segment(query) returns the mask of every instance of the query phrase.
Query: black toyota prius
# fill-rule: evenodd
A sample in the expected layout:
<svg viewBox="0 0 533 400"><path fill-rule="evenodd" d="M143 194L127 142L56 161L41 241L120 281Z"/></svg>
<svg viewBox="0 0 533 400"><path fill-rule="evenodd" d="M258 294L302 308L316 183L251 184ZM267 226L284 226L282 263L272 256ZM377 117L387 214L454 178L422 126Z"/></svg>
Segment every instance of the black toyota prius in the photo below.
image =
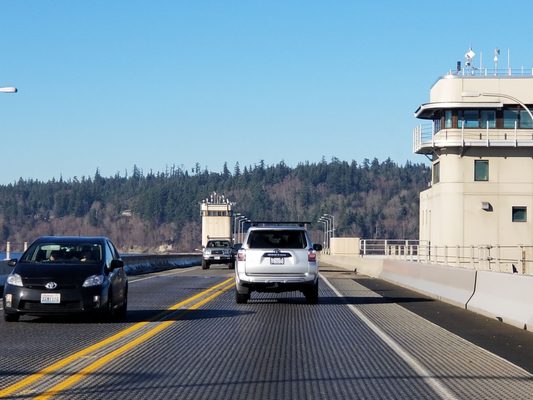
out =
<svg viewBox="0 0 533 400"><path fill-rule="evenodd" d="M17 321L21 315L56 315L82 313L91 313L108 318L121 318L125 316L127 308L128 282L123 263L113 243L107 237L71 237L50 236L39 238L32 243L19 260L15 259L8 261L14 268L5 281L3 301L5 321Z"/></svg>

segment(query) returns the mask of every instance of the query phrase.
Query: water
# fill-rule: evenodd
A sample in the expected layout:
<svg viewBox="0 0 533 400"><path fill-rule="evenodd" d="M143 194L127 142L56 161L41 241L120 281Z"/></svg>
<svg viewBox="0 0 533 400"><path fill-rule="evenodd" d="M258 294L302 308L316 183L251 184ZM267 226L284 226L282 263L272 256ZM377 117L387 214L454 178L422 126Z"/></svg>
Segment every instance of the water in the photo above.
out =
<svg viewBox="0 0 533 400"><path fill-rule="evenodd" d="M21 252L11 252L10 254L10 258L20 258L23 253ZM0 252L0 261L5 260L6 260L6 253L4 252Z"/></svg>

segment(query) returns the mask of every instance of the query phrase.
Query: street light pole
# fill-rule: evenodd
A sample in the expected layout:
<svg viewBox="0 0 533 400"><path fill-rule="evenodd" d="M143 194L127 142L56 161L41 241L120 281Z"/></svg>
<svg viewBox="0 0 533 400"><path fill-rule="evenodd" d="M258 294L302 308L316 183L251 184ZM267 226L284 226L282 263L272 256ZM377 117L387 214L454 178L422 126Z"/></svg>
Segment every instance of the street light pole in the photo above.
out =
<svg viewBox="0 0 533 400"><path fill-rule="evenodd" d="M318 222L320 222L324 224L323 242L323 246L325 250L326 247L326 239L327 225L327 221L322 219L319 219Z"/></svg>
<svg viewBox="0 0 533 400"><path fill-rule="evenodd" d="M244 225L246 222L250 222L251 221L247 218L243 219L244 220L239 221L240 233L241 234L240 241L242 244L244 237ZM241 224L242 222L242 226L241 228Z"/></svg>
<svg viewBox="0 0 533 400"><path fill-rule="evenodd" d="M233 236L233 240L235 243L236 239L236 224L237 220L241 214L239 213L234 213L233 224L232 228Z"/></svg>
<svg viewBox="0 0 533 400"><path fill-rule="evenodd" d="M0 92L3 93L16 93L18 91L16 87L0 87Z"/></svg>
<svg viewBox="0 0 533 400"><path fill-rule="evenodd" d="M329 249L329 245L330 241L329 238L331 226L330 227L331 222L330 219L326 218L324 215L320 217L319 221L321 222L325 222L325 247L328 251Z"/></svg>
<svg viewBox="0 0 533 400"><path fill-rule="evenodd" d="M241 241L239 239L240 224L241 220L246 219L246 216L241 214L241 215L236 218L235 233L235 239L239 244Z"/></svg>
<svg viewBox="0 0 533 400"><path fill-rule="evenodd" d="M329 214L324 214L324 216L331 218L331 237L335 237L335 220L333 215Z"/></svg>
<svg viewBox="0 0 533 400"><path fill-rule="evenodd" d="M501 97L509 99L515 102L521 106L529 115L533 124L533 115L532 113L527 106L518 99L512 96L506 94L498 93L486 93L474 92L470 92L464 91L466 92L462 92L462 97Z"/></svg>

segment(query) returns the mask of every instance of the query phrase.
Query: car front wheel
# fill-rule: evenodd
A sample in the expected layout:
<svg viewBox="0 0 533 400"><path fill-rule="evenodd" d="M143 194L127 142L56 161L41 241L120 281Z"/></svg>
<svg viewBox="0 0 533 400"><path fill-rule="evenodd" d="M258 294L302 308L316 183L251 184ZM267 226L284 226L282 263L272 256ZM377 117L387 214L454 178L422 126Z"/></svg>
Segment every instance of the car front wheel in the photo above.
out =
<svg viewBox="0 0 533 400"><path fill-rule="evenodd" d="M4 312L4 320L7 322L16 322L19 320L20 316L18 313L10 313Z"/></svg>
<svg viewBox="0 0 533 400"><path fill-rule="evenodd" d="M119 309L116 311L116 315L117 319L121 319L119 320L125 319L127 312L128 295L127 290L126 290L124 294L123 302Z"/></svg>

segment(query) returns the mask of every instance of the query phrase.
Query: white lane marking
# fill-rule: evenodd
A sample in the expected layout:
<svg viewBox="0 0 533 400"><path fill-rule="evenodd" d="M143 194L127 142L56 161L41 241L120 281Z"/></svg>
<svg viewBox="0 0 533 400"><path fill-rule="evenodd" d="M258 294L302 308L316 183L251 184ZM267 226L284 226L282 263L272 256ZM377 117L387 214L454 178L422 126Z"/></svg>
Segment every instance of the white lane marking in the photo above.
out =
<svg viewBox="0 0 533 400"><path fill-rule="evenodd" d="M177 271L174 271L170 273L166 273L156 274L141 278L137 279L134 279L130 280L130 283L134 283L149 279L156 278L154 277L169 276L175 275L191 271L196 270L200 268L200 266L196 266L198 267L187 268L181 269Z"/></svg>
<svg viewBox="0 0 533 400"><path fill-rule="evenodd" d="M443 399L457 399L457 397L453 394L435 378L431 375L429 371L425 368L391 337L364 315L361 311L351 304L347 304L351 311L358 317L401 358ZM329 282L330 281L321 274L320 276L338 297L345 297Z"/></svg>

